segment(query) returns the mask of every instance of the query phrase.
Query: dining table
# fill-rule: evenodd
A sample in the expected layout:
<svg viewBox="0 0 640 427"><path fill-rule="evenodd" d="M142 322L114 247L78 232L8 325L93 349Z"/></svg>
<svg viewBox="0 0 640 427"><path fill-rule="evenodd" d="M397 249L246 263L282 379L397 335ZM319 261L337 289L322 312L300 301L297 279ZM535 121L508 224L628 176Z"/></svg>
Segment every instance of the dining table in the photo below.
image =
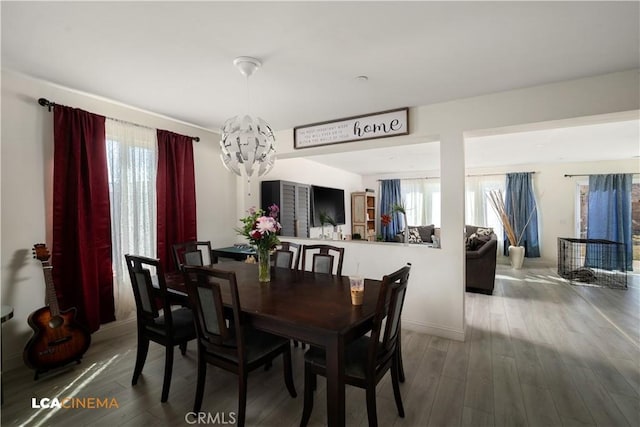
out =
<svg viewBox="0 0 640 427"><path fill-rule="evenodd" d="M225 262L204 267L227 271L233 271L236 275L241 310L245 319L253 328L323 348L326 352L326 373L327 419L329 426L345 426L345 394L344 369L346 345L371 330L381 281L365 279L363 305L355 305L351 303L349 276L339 276L284 268L272 267L270 282L259 282L257 265L240 262ZM184 296L186 289L183 276L179 273L167 273L165 279L169 291ZM231 307L231 296L229 290L220 288L224 305Z"/></svg>

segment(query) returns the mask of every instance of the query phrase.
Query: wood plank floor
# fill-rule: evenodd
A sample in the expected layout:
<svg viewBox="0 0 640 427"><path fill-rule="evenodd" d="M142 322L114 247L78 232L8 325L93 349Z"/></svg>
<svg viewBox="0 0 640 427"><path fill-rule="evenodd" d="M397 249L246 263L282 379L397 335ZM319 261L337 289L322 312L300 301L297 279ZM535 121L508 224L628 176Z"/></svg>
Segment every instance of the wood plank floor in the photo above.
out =
<svg viewBox="0 0 640 427"><path fill-rule="evenodd" d="M378 418L380 426L561 426L565 425L640 426L640 276L631 276L629 290L618 290L570 285L559 279L552 269L525 269L518 271L499 265L494 296L466 293L467 340L458 342L409 331L403 331L403 350L407 380L401 387L406 414L404 419L397 416L389 374L380 382L377 392ZM192 408L195 383L195 349L191 343L185 358L176 351L173 379L169 402L161 405L160 398L164 357L161 347L151 344L149 357L137 387L130 386L136 347L134 324L127 333L117 339L95 340L83 363L33 382L31 370L18 369L4 373L4 403L1 416L2 425L130 426L149 425L188 425L184 416ZM289 398L282 376L282 361L278 359L270 371L257 370L250 375L246 423L251 426L295 426L299 424L302 408L303 378L303 350L293 348L294 374L299 398ZM209 367L203 410L219 416L218 423L229 422L229 413L237 410L237 388L235 376ZM56 397L116 398L120 408L40 410L31 408L31 398ZM347 426L368 425L363 390L347 387ZM310 425L325 425L326 419L325 382L320 378Z"/></svg>

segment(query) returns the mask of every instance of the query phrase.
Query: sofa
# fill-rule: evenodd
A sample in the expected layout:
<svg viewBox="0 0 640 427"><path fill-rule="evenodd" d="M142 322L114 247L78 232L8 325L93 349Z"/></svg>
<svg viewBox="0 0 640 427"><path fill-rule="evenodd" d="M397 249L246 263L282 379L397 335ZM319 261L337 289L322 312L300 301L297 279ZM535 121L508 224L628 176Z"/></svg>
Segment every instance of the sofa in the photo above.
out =
<svg viewBox="0 0 640 427"><path fill-rule="evenodd" d="M470 225L465 226L466 240L465 238L466 250L466 271L465 286L467 291L484 293L491 295L494 289L497 251L497 237L492 229Z"/></svg>
<svg viewBox="0 0 640 427"><path fill-rule="evenodd" d="M465 232L466 258L465 256L466 268L465 287L467 291L483 293L491 295L494 289L497 251L497 237L491 228L471 225L465 225ZM413 244L417 244L432 243L435 236L436 242L439 241L440 233L440 229L431 224L423 226L408 226L409 234L408 243ZM404 235L402 231L396 235L395 242L404 242ZM433 246L438 247L439 243Z"/></svg>
<svg viewBox="0 0 640 427"><path fill-rule="evenodd" d="M416 226L408 226L409 232L408 243L417 244L423 243L430 244L432 243L432 236L434 236L436 232L436 227L432 224L428 225ZM404 242L404 230L396 235L394 240L397 242Z"/></svg>

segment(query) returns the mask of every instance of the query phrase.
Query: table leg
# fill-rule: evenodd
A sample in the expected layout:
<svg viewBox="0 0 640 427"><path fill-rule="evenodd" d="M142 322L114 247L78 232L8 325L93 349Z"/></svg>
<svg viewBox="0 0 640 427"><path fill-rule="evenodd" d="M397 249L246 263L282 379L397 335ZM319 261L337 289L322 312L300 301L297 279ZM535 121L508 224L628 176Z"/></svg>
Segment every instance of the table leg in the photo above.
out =
<svg viewBox="0 0 640 427"><path fill-rule="evenodd" d="M328 345L326 351L326 369L327 391L327 412L328 426L332 427L336 426L341 427L345 426L345 395L344 372L344 341L342 336L337 336Z"/></svg>

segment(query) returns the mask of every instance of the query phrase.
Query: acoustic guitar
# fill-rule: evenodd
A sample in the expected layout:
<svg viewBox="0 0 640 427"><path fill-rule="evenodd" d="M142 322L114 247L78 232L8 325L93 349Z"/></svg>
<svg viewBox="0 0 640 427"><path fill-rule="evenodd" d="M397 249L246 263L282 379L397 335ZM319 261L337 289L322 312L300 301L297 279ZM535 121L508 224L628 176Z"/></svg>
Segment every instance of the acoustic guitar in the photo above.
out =
<svg viewBox="0 0 640 427"><path fill-rule="evenodd" d="M45 244L36 244L33 249L34 257L41 261L43 268L46 290L46 301L47 305L30 314L28 321L29 326L33 329L34 333L24 349L23 356L26 365L35 370L35 379L38 379L39 374L54 368L60 367L74 361L78 364L90 345L91 337L88 331L76 322L76 308L71 308L64 311L60 310L56 293L53 282L52 267L49 262L50 254Z"/></svg>

